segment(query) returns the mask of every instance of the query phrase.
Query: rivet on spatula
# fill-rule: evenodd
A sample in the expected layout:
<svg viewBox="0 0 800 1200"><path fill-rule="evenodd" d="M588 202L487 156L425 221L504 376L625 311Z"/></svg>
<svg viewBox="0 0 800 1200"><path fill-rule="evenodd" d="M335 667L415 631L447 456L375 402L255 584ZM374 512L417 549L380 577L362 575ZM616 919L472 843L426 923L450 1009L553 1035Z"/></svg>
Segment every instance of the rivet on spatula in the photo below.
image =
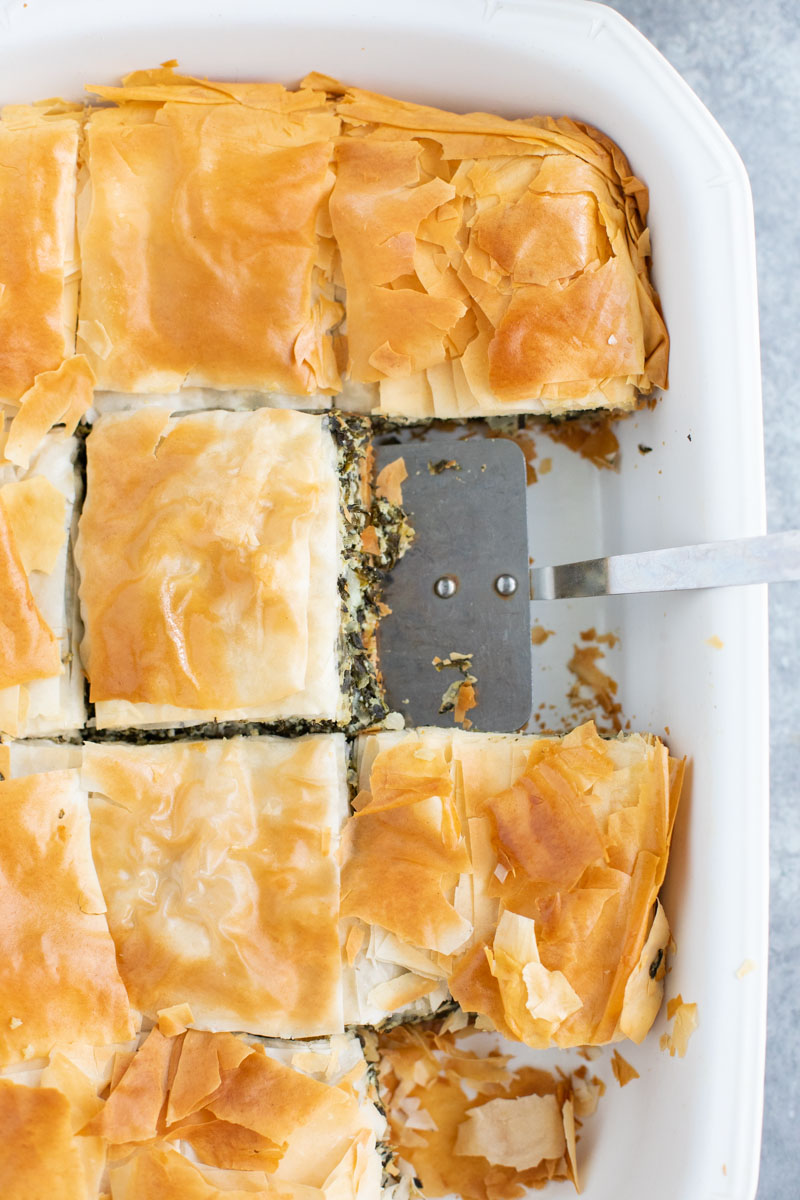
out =
<svg viewBox="0 0 800 1200"><path fill-rule="evenodd" d="M434 585L434 591L438 597L446 599L453 597L458 589L458 581L452 576L446 575L437 579Z"/></svg>
<svg viewBox="0 0 800 1200"><path fill-rule="evenodd" d="M518 586L516 578L509 574L501 574L495 581L495 588L498 594L505 597L513 595L516 591Z"/></svg>

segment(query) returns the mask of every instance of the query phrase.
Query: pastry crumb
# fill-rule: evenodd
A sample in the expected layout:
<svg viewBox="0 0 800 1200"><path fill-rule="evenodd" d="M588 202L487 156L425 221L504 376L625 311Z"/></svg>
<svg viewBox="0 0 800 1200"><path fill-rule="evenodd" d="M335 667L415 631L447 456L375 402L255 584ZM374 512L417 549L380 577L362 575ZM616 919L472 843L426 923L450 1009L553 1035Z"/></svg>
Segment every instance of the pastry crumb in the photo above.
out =
<svg viewBox="0 0 800 1200"><path fill-rule="evenodd" d="M454 459L443 459L436 461L429 461L427 465L428 472L432 475L439 475L446 471L456 471L460 472L462 469L461 465Z"/></svg>
<svg viewBox="0 0 800 1200"><path fill-rule="evenodd" d="M467 729L472 726L472 721L465 715L470 711L478 706L477 692L474 686L476 681L475 677L469 675L459 686L454 712L454 721Z"/></svg>
<svg viewBox="0 0 800 1200"><path fill-rule="evenodd" d="M615 699L618 688L617 682L599 668L596 661L604 657L604 651L597 645L578 646L574 644L572 657L567 664L568 671L575 676L576 681L571 687L568 693L568 699L575 712L593 712L598 706L606 716L614 732L620 732L622 728L621 713L621 704Z"/></svg>
<svg viewBox="0 0 800 1200"><path fill-rule="evenodd" d="M403 502L402 491L402 483L408 478L408 474L403 456L385 465L378 474L376 480L376 493L378 497L386 500L390 503L401 507Z"/></svg>
<svg viewBox="0 0 800 1200"><path fill-rule="evenodd" d="M668 1051L671 1057L677 1056L683 1058L687 1052L689 1039L698 1026L697 1003L685 1003L680 993L667 1002L667 1020L674 1020L673 1032L662 1034L659 1043L660 1049Z"/></svg>
<svg viewBox="0 0 800 1200"><path fill-rule="evenodd" d="M369 524L364 527L361 533L361 548L364 553L374 556L380 556L381 550L377 530L373 525Z"/></svg>
<svg viewBox="0 0 800 1200"><path fill-rule="evenodd" d="M640 1078L638 1071L624 1058L620 1055L618 1050L615 1050L611 1060L611 1065L612 1071L620 1087L624 1087L634 1079Z"/></svg>

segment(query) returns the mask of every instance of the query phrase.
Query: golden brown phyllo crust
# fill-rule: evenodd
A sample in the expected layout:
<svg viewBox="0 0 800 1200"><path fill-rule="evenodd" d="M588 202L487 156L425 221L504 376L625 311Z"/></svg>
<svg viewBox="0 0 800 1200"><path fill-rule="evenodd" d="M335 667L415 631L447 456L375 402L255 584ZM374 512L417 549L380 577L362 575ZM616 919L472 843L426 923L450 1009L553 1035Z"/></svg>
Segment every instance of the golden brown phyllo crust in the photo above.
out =
<svg viewBox="0 0 800 1200"><path fill-rule="evenodd" d="M323 279L330 255L325 226L325 205L333 181L332 154L340 123L321 92L305 88L290 92L278 84L220 84L183 77L166 68L129 74L122 87L93 87L89 89L117 106L92 111L86 129L86 171L78 206L83 278L78 339L96 371L100 387L133 392L174 391L184 382L218 388L241 387L296 394L335 390L339 381L328 331L342 315Z"/></svg>
<svg viewBox="0 0 800 1200"><path fill-rule="evenodd" d="M0 577L2 584L0 591L0 688L4 689L57 674L61 669L58 644L52 630L45 621L31 592L28 576L23 563L8 513L0 490Z"/></svg>
<svg viewBox="0 0 800 1200"><path fill-rule="evenodd" d="M4 916L0 933L0 952L4 966L0 982L0 1005L5 1018L0 1025L0 1067L49 1054L54 1044L76 1042L106 1044L127 1039L135 1030L128 999L118 971L90 845L88 804L75 770L63 770L0 782L0 902Z"/></svg>
<svg viewBox="0 0 800 1200"><path fill-rule="evenodd" d="M380 384L380 411L415 417L455 417L507 412L561 413L590 408L631 409L638 394L667 384L668 341L657 298L648 278L647 190L616 145L598 130L565 118L504 119L487 113L457 114L399 101L311 74L304 83L329 90L343 128L335 152L336 178L330 200L330 215L346 290L348 370L351 379Z"/></svg>
<svg viewBox="0 0 800 1200"><path fill-rule="evenodd" d="M485 1037L453 1018L415 1026L401 1026L377 1037L379 1093L386 1110L393 1145L401 1161L420 1179L425 1197L459 1195L465 1200L514 1200L524 1188L541 1187L549 1180L569 1179L579 1188L576 1147L580 1118L592 1114L605 1085L581 1066L571 1075L512 1063L511 1055L494 1045L487 1050Z"/></svg>
<svg viewBox="0 0 800 1200"><path fill-rule="evenodd" d="M294 91L275 83L224 83L184 76L170 65L131 73L118 86L90 85L88 91L105 103L86 106L55 101L6 108L0 125L0 236L0 405L28 410L11 442L15 454L29 456L46 427L63 420L72 429L93 393L161 394L196 388L278 395L287 403L324 407L332 395L343 406L412 420L520 413L559 415L589 409L630 410L640 395L667 384L668 337L649 275L648 193L619 149L604 133L568 118L534 117L511 120L486 113L457 114L382 96L313 73Z"/></svg>
<svg viewBox="0 0 800 1200"><path fill-rule="evenodd" d="M58 369L65 357L74 354L77 277L74 250L76 168L82 106L49 101L34 106L5 106L0 123L0 314L0 407L15 408L38 374Z"/></svg>
<svg viewBox="0 0 800 1200"><path fill-rule="evenodd" d="M660 1008L669 929L657 896L664 877L683 770L657 738L632 735L604 741L590 722L560 739L427 731L362 738L361 791L345 833L340 906L344 919L389 932L407 948L406 956L419 974L443 977L463 1010L481 1015L505 1036L534 1046L603 1044L625 1036L640 1042Z"/></svg>
<svg viewBox="0 0 800 1200"><path fill-rule="evenodd" d="M309 1037L342 1031L337 846L346 804L344 741L340 734L294 738L239 738L157 745L87 744L83 752L83 780L91 795L93 855L108 907L108 924L117 950L120 973L133 1005L153 1021L160 1010L187 1001L197 1026L281 1037Z"/></svg>
<svg viewBox="0 0 800 1200"><path fill-rule="evenodd" d="M170 419L168 409L155 408L101 418L87 440L87 493L76 551L86 632L84 660L101 723L118 724L228 716L238 719L267 719L283 716L335 716L339 690L335 649L339 625L337 524L339 497L334 446L320 416L270 408L248 413L206 412Z"/></svg>
<svg viewBox="0 0 800 1200"><path fill-rule="evenodd" d="M212 1200L217 1197L303 1197L307 1200L330 1200L343 1194L355 1200L380 1200L380 1160L375 1142L383 1128L383 1118L366 1097L365 1062L356 1038L306 1044L262 1044L226 1033L208 1033L184 1028L165 1036L159 1025L128 1044L98 1048L72 1045L54 1048L46 1067L0 1080L0 1120L11 1141L0 1161L0 1183L4 1200L25 1200L46 1194L66 1200L112 1195L117 1200Z"/></svg>

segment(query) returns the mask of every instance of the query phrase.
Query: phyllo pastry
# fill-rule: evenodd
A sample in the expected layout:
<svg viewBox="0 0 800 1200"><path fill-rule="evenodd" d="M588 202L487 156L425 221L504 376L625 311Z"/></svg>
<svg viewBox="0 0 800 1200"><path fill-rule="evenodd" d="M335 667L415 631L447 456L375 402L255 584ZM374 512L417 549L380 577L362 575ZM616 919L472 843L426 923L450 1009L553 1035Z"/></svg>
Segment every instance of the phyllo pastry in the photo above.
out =
<svg viewBox="0 0 800 1200"><path fill-rule="evenodd" d="M55 1044L90 1041L99 1044L127 1040L134 1031L129 1003L118 971L103 900L91 854L88 803L76 770L63 770L0 781L0 935L0 1013L0 1066L48 1055Z"/></svg>
<svg viewBox="0 0 800 1200"><path fill-rule="evenodd" d="M302 1196L303 1200L332 1200L343 1195L356 1200L377 1200L380 1193L381 1162L376 1143L386 1123L367 1097L366 1064L357 1038L345 1037L298 1046L193 1030L167 1037L156 1027L147 1035L136 1052L119 1054L105 1106L84 1129L108 1142L110 1190L113 1200L167 1200L190 1197L200 1200L231 1196Z"/></svg>
<svg viewBox="0 0 800 1200"><path fill-rule="evenodd" d="M457 1011L444 1020L397 1027L375 1037L380 1097L389 1121L390 1139L402 1174L419 1180L424 1197L460 1196L464 1200L514 1200L526 1188L540 1188L549 1180L570 1179L579 1191L577 1144L581 1122L593 1113L606 1086L583 1065L567 1076L563 1060L556 1073L520 1061L514 1048L497 1036L479 1032Z"/></svg>
<svg viewBox="0 0 800 1200"><path fill-rule="evenodd" d="M361 488L366 449L348 443L347 461L337 458L337 444L327 418L285 410L263 409L253 413L209 412L170 419L168 411L158 408L100 418L87 439L87 493L76 550L85 636L83 652L98 727L149 726L229 721L351 720L353 705L349 666L359 656L359 689L376 697L380 693L361 638L344 636L345 606L348 625L371 601L354 593L367 561L347 524L352 515L342 502L351 488Z"/></svg>
<svg viewBox="0 0 800 1200"><path fill-rule="evenodd" d="M208 1200L218 1197L296 1197L303 1200L378 1200L381 1187L381 1159L376 1142L385 1132L385 1120L369 1098L371 1087L360 1042L352 1035L298 1044L195 1031L184 1024L165 1035L161 1027L170 1023L173 1014L163 1014L159 1024L133 1042L98 1048L82 1045L57 1047L44 1067L25 1067L0 1080L0 1121L9 1141L0 1159L0 1189L5 1200L50 1196L63 1200L96 1200L101 1195L116 1200Z"/></svg>
<svg viewBox="0 0 800 1200"><path fill-rule="evenodd" d="M92 109L86 126L85 168L79 193L79 236L83 268L77 343L96 372L98 388L122 393L171 393L184 386L308 397L333 391L340 383L329 332L342 316L327 276L331 252L326 205L333 180L331 147L340 126L323 93L307 88L289 92L279 84L225 84L191 79L166 68L129 74L122 86L88 88L115 106Z"/></svg>
<svg viewBox="0 0 800 1200"><path fill-rule="evenodd" d="M79 1132L104 1106L98 1094L107 1081L90 1047L71 1045L54 1049L44 1067L23 1065L0 1079L0 1123L5 1139L0 1161L0 1194L6 1200L31 1200L35 1197L51 1197L55 1200L97 1200L106 1163L106 1145L101 1137ZM113 1059L113 1050L100 1055L110 1065Z"/></svg>
<svg viewBox="0 0 800 1200"><path fill-rule="evenodd" d="M667 384L667 337L656 294L648 279L647 189L633 174L620 149L599 131L565 118L506 119L485 113L455 114L385 97L312 74L305 84L327 90L343 123L335 154L336 180L330 199L330 215L347 295L347 376L375 388L375 412L409 418L459 418L514 413L559 415L589 409L631 410L639 394Z"/></svg>
<svg viewBox="0 0 800 1200"><path fill-rule="evenodd" d="M4 107L0 124L0 405L13 413L38 376L56 371L75 350L75 328L79 271L75 245L75 197L81 106L48 101L32 106Z"/></svg>
<svg viewBox="0 0 800 1200"><path fill-rule="evenodd" d="M293 738L239 738L138 746L109 743L84 745L82 778L90 796L92 847L123 981L134 1006L154 1020L159 1010L187 1002L198 1027L284 1037L308 1037L342 1030L341 965L338 923L339 870L337 858L340 830L348 811L344 736L329 734Z"/></svg>
<svg viewBox="0 0 800 1200"><path fill-rule="evenodd" d="M360 741L360 792L343 837L341 908L354 979L349 1004L369 1023L386 1016L391 999L397 1008L418 997L436 996L443 984L465 1012L476 1013L505 1036L535 1047L601 1044L627 1037L639 1042L651 1026L661 1004L669 928L657 896L664 877L683 770L657 738L635 734L602 740L590 722L562 738L482 734L425 729L412 733L363 735Z"/></svg>
<svg viewBox="0 0 800 1200"><path fill-rule="evenodd" d="M77 656L75 619L77 607L69 550L75 495L75 474L73 465L76 443L62 430L48 434L33 455L27 470L0 459L0 733L16 736L62 733L79 728L84 720L83 678Z"/></svg>

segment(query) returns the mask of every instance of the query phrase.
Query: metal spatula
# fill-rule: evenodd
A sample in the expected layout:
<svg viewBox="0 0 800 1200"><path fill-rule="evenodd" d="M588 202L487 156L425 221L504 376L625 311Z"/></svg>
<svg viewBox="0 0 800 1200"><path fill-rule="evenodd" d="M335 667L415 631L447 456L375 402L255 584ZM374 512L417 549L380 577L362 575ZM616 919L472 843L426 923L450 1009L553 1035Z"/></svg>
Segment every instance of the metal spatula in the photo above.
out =
<svg viewBox="0 0 800 1200"><path fill-rule="evenodd" d="M483 730L512 731L527 722L531 709L531 654L529 597L542 600L729 586L800 579L800 531L659 550L529 569L527 532L525 462L520 449L511 440L477 438L470 441L429 441L376 447L378 469L402 455L409 477L403 485L404 504L415 530L415 541L388 580L384 596L392 611L380 625L379 652L388 702L412 724L453 725L453 711L440 711L447 688L469 671L478 679L479 708L474 715Z"/></svg>
<svg viewBox="0 0 800 1200"><path fill-rule="evenodd" d="M800 531L793 530L768 535L633 553L552 566L535 567L530 570L531 599L546 600L644 592L660 592L800 580Z"/></svg>

